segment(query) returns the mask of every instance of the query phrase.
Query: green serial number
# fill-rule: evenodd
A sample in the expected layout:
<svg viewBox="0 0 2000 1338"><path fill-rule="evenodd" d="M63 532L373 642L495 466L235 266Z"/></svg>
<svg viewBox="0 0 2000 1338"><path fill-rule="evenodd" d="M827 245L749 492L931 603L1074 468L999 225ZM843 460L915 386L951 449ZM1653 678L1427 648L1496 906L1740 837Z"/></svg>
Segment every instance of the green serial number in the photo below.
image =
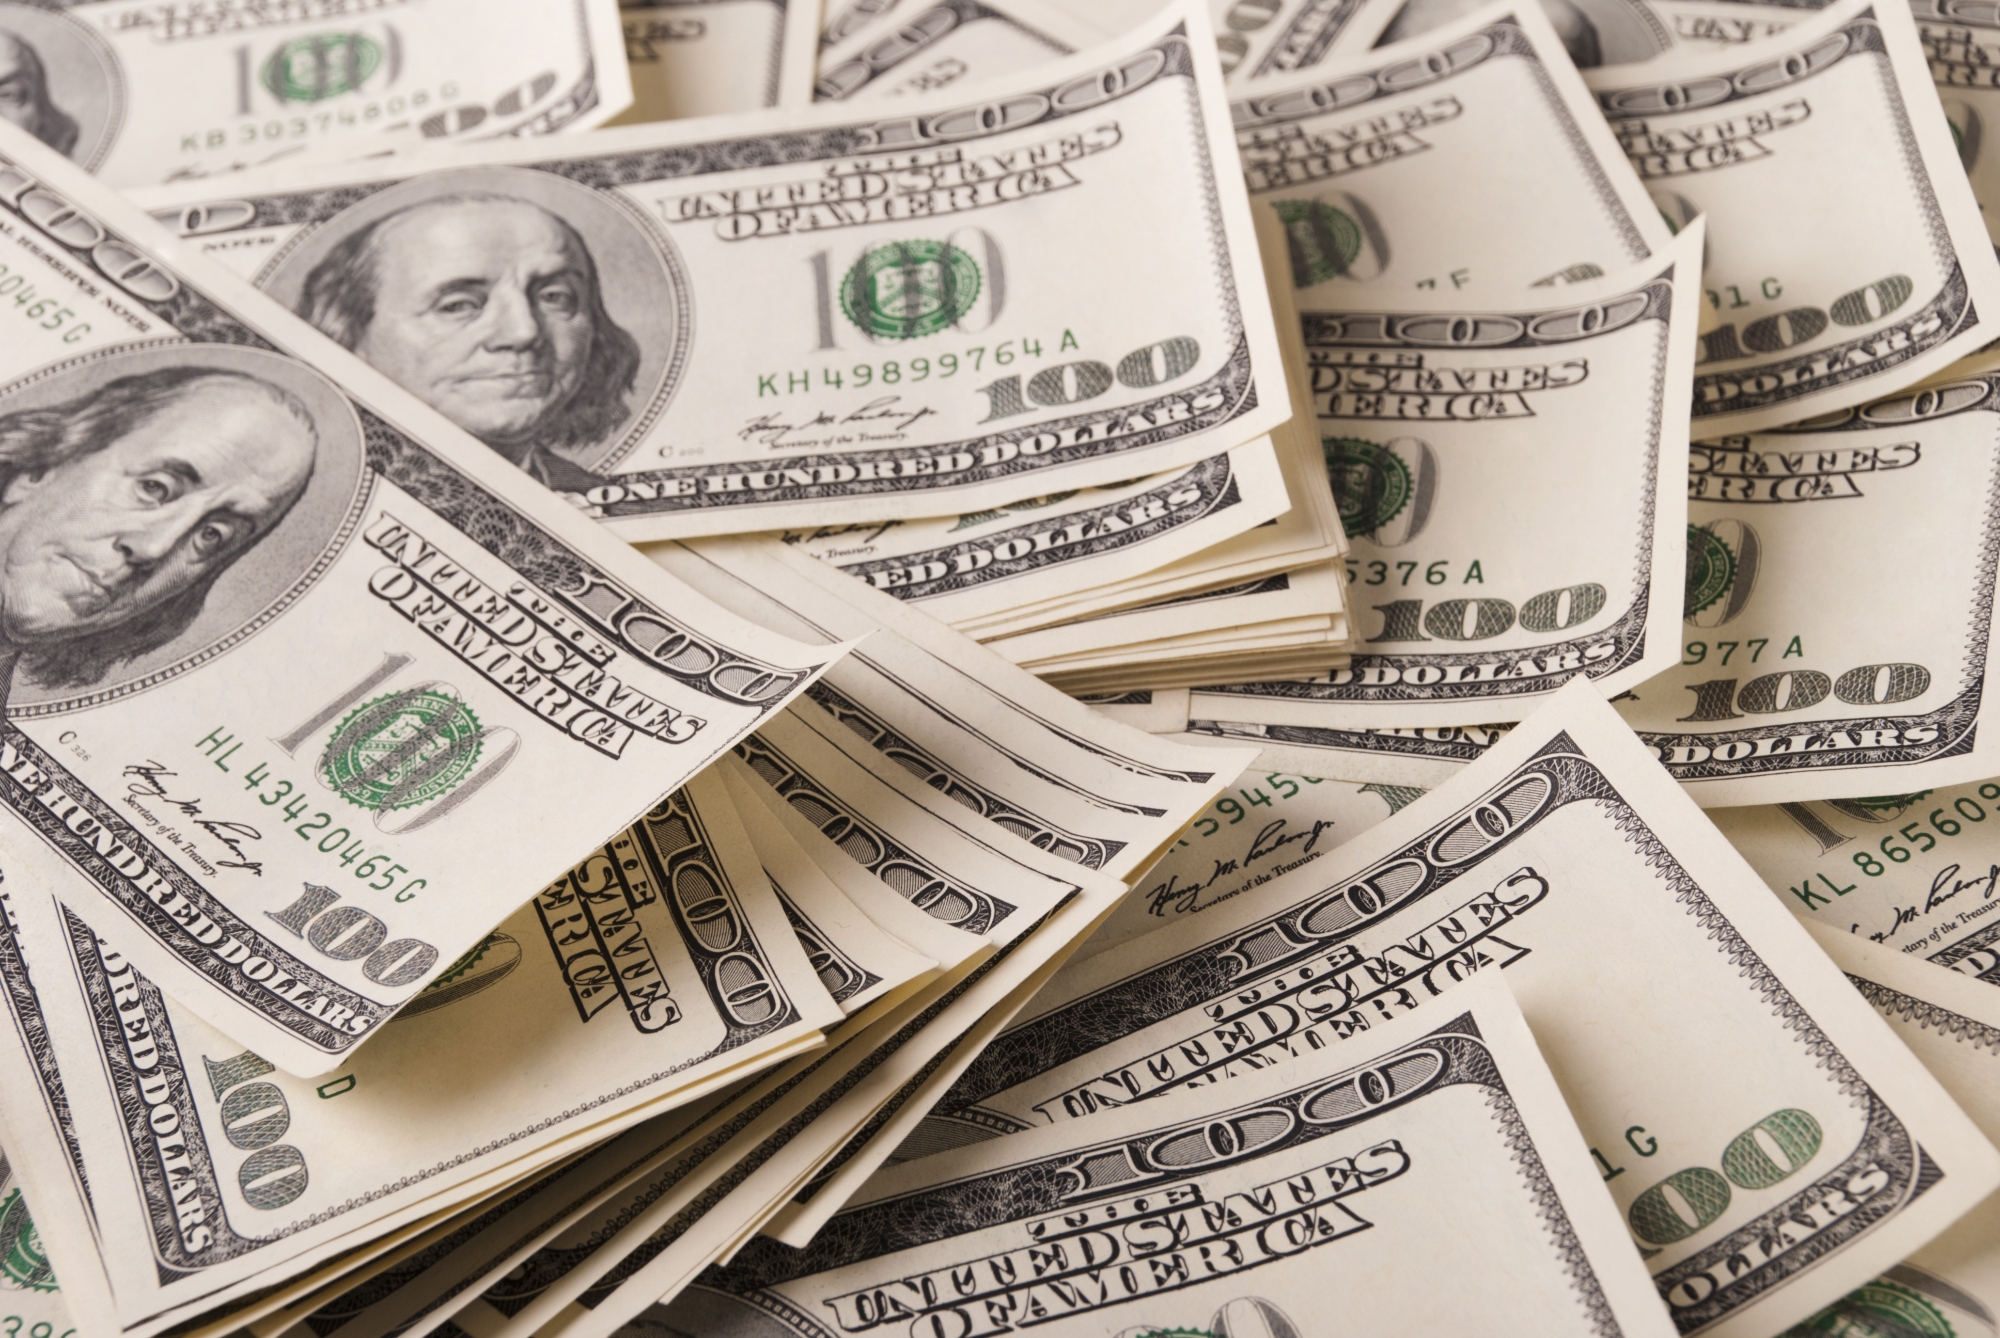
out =
<svg viewBox="0 0 2000 1338"><path fill-rule="evenodd" d="M289 779L272 775L268 764L259 761L242 777L245 791L263 791L257 795L258 802L281 815L287 829L377 891L394 889L393 900L406 903L427 885L426 877L400 877L409 873L406 865L390 862L389 855L368 853L365 843L345 826L335 826L331 812L313 809L302 787ZM227 762L243 745L219 727L198 743L219 770L236 774Z"/></svg>
<svg viewBox="0 0 2000 1338"><path fill-rule="evenodd" d="M815 389L837 390L921 382L934 378L949 379L962 369L979 372L987 365L1006 367L1021 359L1043 357L1042 339L1025 337L992 345L971 346L959 352L853 364L845 370L826 366L817 370L817 382L812 369L757 375L757 397L802 393ZM1080 347L1073 334L1066 330L1058 344L1058 352Z"/></svg>
<svg viewBox="0 0 2000 1338"><path fill-rule="evenodd" d="M0 300L10 300L16 309L16 314L47 331L62 331L62 342L73 344L90 334L90 324L74 322L75 311L59 304L59 299L40 296L32 283L23 275L0 262Z"/></svg>
<svg viewBox="0 0 2000 1338"><path fill-rule="evenodd" d="M1263 789L1267 783L1287 801L1300 794L1300 783L1317 786L1322 783L1322 778L1268 772L1262 784L1236 791L1243 801L1226 794L1209 806L1214 812L1227 816L1227 823L1206 813L1196 819L1193 825L1202 839L1213 836L1225 826L1234 826L1249 816L1245 804L1254 807L1272 806L1273 797ZM1189 846L1190 840L1184 837L1176 842L1176 849Z"/></svg>

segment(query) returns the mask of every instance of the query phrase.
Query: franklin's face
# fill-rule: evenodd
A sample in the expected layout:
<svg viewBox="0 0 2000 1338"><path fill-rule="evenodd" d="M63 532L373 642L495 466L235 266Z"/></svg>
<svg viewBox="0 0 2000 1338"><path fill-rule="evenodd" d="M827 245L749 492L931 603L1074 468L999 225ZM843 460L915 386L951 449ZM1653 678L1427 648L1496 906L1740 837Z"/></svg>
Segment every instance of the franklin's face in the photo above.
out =
<svg viewBox="0 0 2000 1338"><path fill-rule="evenodd" d="M375 239L377 286L374 318L354 351L478 438L518 460L575 393L590 356L594 335L588 304L587 262L561 227L542 209L523 203L475 201L418 209L384 224Z"/></svg>
<svg viewBox="0 0 2000 1338"><path fill-rule="evenodd" d="M44 138L43 109L46 104L46 92L42 70L30 47L12 34L0 32L0 116L39 138Z"/></svg>
<svg viewBox="0 0 2000 1338"><path fill-rule="evenodd" d="M251 386L204 381L95 453L73 458L36 478L16 477L0 495L0 634L17 650L68 640L118 625L213 576L266 534L303 489L312 471L315 443L299 420Z"/></svg>

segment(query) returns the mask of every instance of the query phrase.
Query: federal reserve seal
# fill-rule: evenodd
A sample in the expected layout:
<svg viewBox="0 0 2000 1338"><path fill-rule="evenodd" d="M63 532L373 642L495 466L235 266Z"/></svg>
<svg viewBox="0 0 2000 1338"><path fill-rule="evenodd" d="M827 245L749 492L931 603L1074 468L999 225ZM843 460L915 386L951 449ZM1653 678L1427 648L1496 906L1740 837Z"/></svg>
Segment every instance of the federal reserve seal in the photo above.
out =
<svg viewBox="0 0 2000 1338"><path fill-rule="evenodd" d="M440 684L427 684L377 698L353 710L333 731L321 760L321 773L328 786L354 805L377 812L408 808L438 798L462 782L477 764L486 733L470 708Z"/></svg>
<svg viewBox="0 0 2000 1338"><path fill-rule="evenodd" d="M0 1288L55 1293L59 1288L20 1190L14 1187L0 1202Z"/></svg>
<svg viewBox="0 0 2000 1338"><path fill-rule="evenodd" d="M843 312L864 333L878 338L913 339L943 331L967 315L976 301L983 283L980 267L967 252L946 242L911 240L883 244L870 248L847 274L841 285L840 299Z"/></svg>
<svg viewBox="0 0 2000 1338"><path fill-rule="evenodd" d="M1684 622L1697 627L1714 629L1734 619L1747 605L1754 589L1761 558L1761 543L1755 530L1739 520L1727 516L1702 525L1688 525Z"/></svg>
<svg viewBox="0 0 2000 1338"><path fill-rule="evenodd" d="M1331 437L1322 439L1324 459L1342 522L1350 536L1362 536L1380 547L1393 548L1411 542L1424 531L1437 496L1440 472L1436 455L1425 442L1408 436L1381 443L1358 438Z"/></svg>
<svg viewBox="0 0 2000 1338"><path fill-rule="evenodd" d="M1807 1338L1812 1335L1839 1334L1855 1338L1958 1338L1958 1332L1937 1306L1916 1291L1884 1277L1860 1287L1816 1315L1787 1331L1781 1338Z"/></svg>
<svg viewBox="0 0 2000 1338"><path fill-rule="evenodd" d="M1363 249L1364 233L1360 223L1343 210L1318 200L1279 200L1272 205L1284 227L1294 286L1301 289L1351 274Z"/></svg>
<svg viewBox="0 0 2000 1338"><path fill-rule="evenodd" d="M1415 483L1408 465L1389 449L1377 443L1359 438L1332 437L1323 439L1324 456L1342 525L1347 534L1371 533L1387 525L1410 503Z"/></svg>

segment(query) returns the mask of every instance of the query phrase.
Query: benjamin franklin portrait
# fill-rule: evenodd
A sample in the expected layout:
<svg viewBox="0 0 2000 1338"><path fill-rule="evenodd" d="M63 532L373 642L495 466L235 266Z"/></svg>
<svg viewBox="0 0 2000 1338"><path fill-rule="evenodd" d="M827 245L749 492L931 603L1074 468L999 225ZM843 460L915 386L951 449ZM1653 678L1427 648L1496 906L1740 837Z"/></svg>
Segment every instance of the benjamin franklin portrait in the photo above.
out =
<svg viewBox="0 0 2000 1338"><path fill-rule="evenodd" d="M606 311L596 259L579 231L549 209L530 200L499 193L470 191L424 199L386 214L340 239L307 273L296 303L299 314L537 479L556 489L581 490L600 481L569 458L604 442L626 421L641 359L639 343Z"/></svg>
<svg viewBox="0 0 2000 1338"><path fill-rule="evenodd" d="M19 675L45 688L85 687L100 682L116 665L166 646L194 624L214 583L283 521L312 479L320 445L312 414L294 393L255 375L212 367L172 366L113 379L69 400L0 415L0 706Z"/></svg>
<svg viewBox="0 0 2000 1338"><path fill-rule="evenodd" d="M52 100L47 69L36 46L16 33L0 27L0 117L20 127L61 154L72 155L80 133L77 120Z"/></svg>

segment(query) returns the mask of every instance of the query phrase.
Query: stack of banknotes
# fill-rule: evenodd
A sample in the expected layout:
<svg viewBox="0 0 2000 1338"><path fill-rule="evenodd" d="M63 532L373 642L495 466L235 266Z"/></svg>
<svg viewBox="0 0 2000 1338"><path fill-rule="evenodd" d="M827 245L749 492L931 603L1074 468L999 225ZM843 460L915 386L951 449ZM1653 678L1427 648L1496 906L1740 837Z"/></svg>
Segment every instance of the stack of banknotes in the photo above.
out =
<svg viewBox="0 0 2000 1338"><path fill-rule="evenodd" d="M2000 722L2000 250L2000 7L1957 0L0 0L0 1332L7 1338L1322 1338L1353 1334L2000 1337Z"/></svg>

